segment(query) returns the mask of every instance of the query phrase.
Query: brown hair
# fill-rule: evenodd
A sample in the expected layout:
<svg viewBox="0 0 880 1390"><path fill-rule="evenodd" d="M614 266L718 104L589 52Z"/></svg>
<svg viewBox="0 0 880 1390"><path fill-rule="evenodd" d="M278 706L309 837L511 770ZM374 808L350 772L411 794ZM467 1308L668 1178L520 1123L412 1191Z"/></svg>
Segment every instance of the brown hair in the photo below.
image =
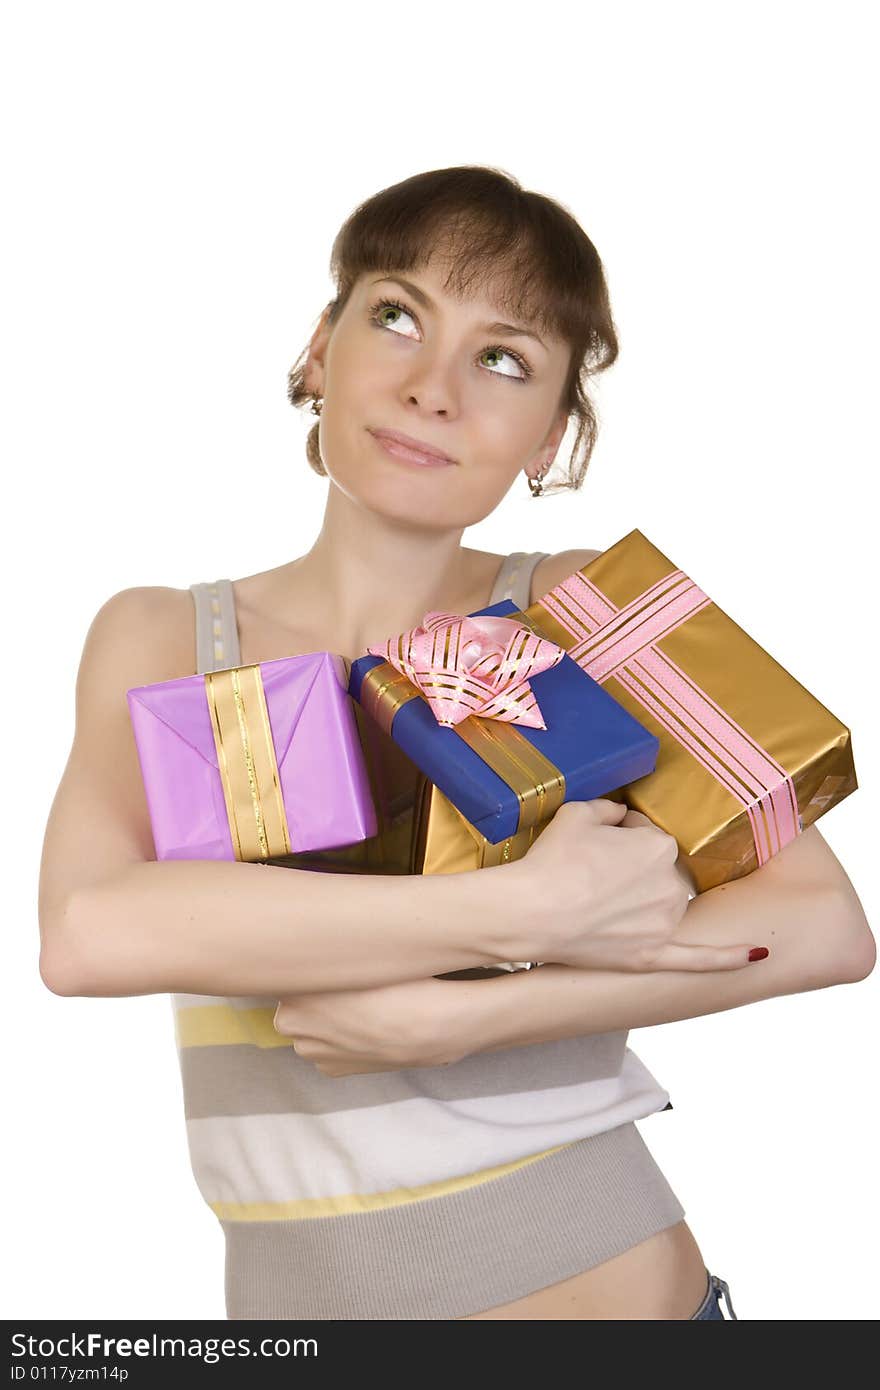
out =
<svg viewBox="0 0 880 1390"><path fill-rule="evenodd" d="M586 388L587 379L614 364L619 350L603 268L596 248L572 215L559 203L536 192L528 191L502 170L484 166L460 166L419 173L381 191L359 205L344 222L333 243L329 268L338 293L330 305L329 324L338 318L362 273L415 270L435 256L449 266L445 287L459 298L490 285L499 305L570 345L572 358L558 406L579 423L565 481L544 486L544 493L581 486L598 434L598 415ZM312 399L303 379L308 347L288 373L288 400L297 408ZM326 476L319 450L317 421L309 432L306 447L308 462L317 473Z"/></svg>

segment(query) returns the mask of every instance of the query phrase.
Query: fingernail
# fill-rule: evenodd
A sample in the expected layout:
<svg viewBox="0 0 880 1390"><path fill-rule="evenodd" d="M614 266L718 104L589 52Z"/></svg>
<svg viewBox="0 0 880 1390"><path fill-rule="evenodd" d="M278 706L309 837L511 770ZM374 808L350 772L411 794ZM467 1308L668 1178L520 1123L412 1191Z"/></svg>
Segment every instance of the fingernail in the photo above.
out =
<svg viewBox="0 0 880 1390"><path fill-rule="evenodd" d="M750 962L766 958L769 954L769 949L765 947L757 947L750 950L748 955L748 959Z"/></svg>

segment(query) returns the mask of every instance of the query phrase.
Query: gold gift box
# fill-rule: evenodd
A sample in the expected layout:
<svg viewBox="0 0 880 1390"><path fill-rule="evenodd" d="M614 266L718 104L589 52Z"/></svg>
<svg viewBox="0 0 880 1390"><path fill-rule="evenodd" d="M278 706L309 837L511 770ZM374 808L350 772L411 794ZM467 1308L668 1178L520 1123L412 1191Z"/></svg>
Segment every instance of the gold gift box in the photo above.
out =
<svg viewBox="0 0 880 1390"><path fill-rule="evenodd" d="M661 742L655 771L608 794L640 812L678 841L679 860L698 893L748 874L858 787L849 729L764 650L639 531L634 530L529 607L511 616L558 644ZM454 872L522 858L543 824L493 846L484 839L431 783L421 779L413 829L413 873Z"/></svg>
<svg viewBox="0 0 880 1390"><path fill-rule="evenodd" d="M420 773L412 826L411 872L417 874L458 873L513 861L522 857L547 824L549 819L519 831L499 843L490 842L477 830L425 774ZM537 966L541 963L518 961L491 967L474 967L448 973L436 978L477 979Z"/></svg>
<svg viewBox="0 0 880 1390"><path fill-rule="evenodd" d="M550 819L522 829L497 844L487 840L434 784L426 775L420 774L413 826L411 871L418 874L455 873L511 862L522 857Z"/></svg>

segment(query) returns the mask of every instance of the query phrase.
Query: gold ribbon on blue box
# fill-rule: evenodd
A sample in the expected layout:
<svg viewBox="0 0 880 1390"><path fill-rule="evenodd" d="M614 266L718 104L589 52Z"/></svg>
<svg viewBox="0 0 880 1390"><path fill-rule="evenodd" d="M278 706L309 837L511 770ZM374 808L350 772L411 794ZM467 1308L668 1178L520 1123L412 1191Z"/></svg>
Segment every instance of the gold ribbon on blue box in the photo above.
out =
<svg viewBox="0 0 880 1390"><path fill-rule="evenodd" d="M469 616L430 611L418 627L374 647L352 664L349 692L492 845L548 821L565 799L591 799L653 770L658 740L580 669L559 645L547 639L508 599Z"/></svg>
<svg viewBox="0 0 880 1390"><path fill-rule="evenodd" d="M522 828L496 844L487 840L424 774L420 774L418 796L415 804L410 863L410 872L414 874L436 874L464 872L516 861L524 856L549 822L549 818L533 826Z"/></svg>

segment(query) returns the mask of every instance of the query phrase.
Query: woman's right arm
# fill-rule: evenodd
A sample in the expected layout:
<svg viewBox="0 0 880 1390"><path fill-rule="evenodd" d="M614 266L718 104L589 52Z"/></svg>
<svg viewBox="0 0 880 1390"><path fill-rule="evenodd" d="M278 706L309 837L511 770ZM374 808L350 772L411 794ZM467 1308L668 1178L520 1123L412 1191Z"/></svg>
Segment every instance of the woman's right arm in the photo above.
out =
<svg viewBox="0 0 880 1390"><path fill-rule="evenodd" d="M76 684L76 721L72 748L49 814L42 852L39 893L40 973L47 987L61 995L113 996L173 992L225 995L280 995L377 986L516 959L525 924L520 918L514 935L497 880L503 866L452 875L385 876L337 874L234 861L156 861L148 810L125 693L131 687L192 674L194 643L190 591L152 587L127 589L111 597L94 617L86 638Z"/></svg>

